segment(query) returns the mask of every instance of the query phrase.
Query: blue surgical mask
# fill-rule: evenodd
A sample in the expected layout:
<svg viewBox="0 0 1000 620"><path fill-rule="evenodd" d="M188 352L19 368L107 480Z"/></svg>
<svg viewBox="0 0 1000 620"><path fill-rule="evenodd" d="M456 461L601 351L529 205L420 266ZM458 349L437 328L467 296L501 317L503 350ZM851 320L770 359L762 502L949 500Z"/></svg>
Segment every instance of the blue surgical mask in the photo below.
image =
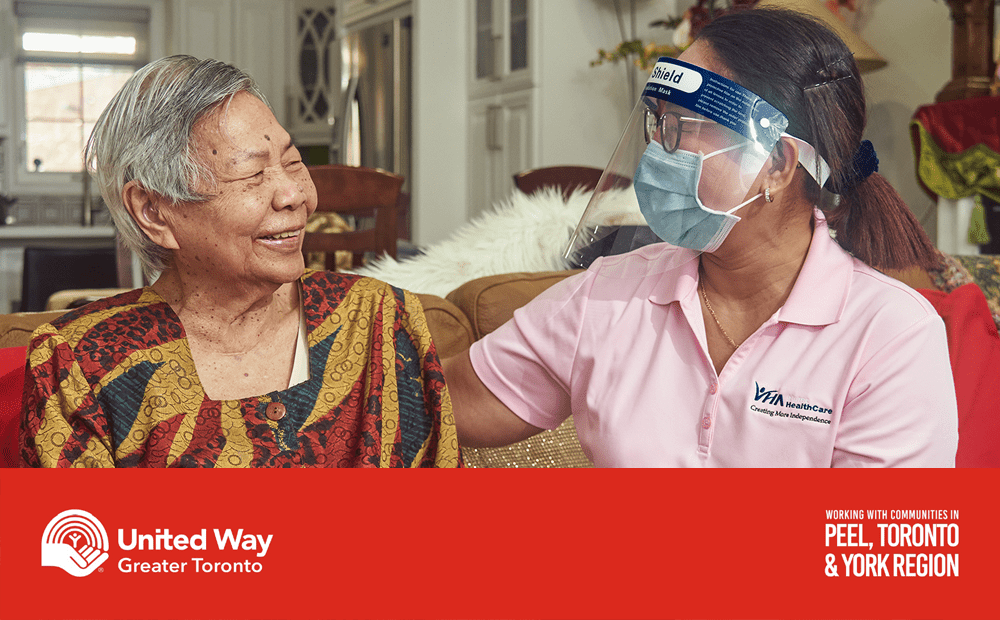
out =
<svg viewBox="0 0 1000 620"><path fill-rule="evenodd" d="M661 239L676 246L704 252L712 252L719 248L739 218L733 212L758 198L760 193L726 212L716 211L705 207L698 197L698 187L705 159L746 145L739 144L704 155L682 150L669 153L655 140L650 142L638 165L634 178L634 187L641 213L652 230Z"/></svg>

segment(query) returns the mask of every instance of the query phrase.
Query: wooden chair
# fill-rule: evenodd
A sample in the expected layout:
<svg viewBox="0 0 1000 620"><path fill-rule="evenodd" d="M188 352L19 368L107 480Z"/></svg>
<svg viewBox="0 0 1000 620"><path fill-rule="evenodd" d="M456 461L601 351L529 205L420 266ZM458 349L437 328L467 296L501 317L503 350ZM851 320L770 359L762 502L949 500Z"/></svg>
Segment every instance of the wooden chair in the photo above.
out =
<svg viewBox="0 0 1000 620"><path fill-rule="evenodd" d="M531 195L543 187L554 186L562 190L564 198L567 199L575 188L580 187L586 190L592 190L596 188L603 171L597 168L582 166L554 166L534 169L518 173L513 178L516 187L526 194Z"/></svg>
<svg viewBox="0 0 1000 620"><path fill-rule="evenodd" d="M307 232L303 240L302 252L324 252L326 256L325 264L328 270L336 270L335 251L350 251L353 255L352 266L362 266L365 252L386 253L395 258L397 254L397 203L404 178L381 169L330 164L308 167L317 190L318 197L317 212L335 212L342 215L373 220L373 226L363 227L360 219L356 224L357 230L337 233Z"/></svg>

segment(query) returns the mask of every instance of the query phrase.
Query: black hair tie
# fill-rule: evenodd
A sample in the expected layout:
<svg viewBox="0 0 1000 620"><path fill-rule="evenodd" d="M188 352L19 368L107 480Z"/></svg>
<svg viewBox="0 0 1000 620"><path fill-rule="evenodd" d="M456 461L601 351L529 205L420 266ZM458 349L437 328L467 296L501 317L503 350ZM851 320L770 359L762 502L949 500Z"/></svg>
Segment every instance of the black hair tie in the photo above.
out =
<svg viewBox="0 0 1000 620"><path fill-rule="evenodd" d="M853 158L853 167L855 174L856 183L868 178L874 172L878 171L878 167L879 161L871 141L867 140L863 140L856 151Z"/></svg>

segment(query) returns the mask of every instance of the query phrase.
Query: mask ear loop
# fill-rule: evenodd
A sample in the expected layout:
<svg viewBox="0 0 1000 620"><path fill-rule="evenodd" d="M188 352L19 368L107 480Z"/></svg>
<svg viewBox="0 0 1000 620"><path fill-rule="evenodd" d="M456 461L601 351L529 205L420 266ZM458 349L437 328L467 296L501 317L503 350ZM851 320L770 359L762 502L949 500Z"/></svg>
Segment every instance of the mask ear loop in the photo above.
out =
<svg viewBox="0 0 1000 620"><path fill-rule="evenodd" d="M714 157L737 149L742 148L748 144L754 144L753 140L747 140L717 151L713 151L707 155L701 155L701 161L703 162L710 157ZM757 192L757 195L745 200L731 209L725 212L726 215L731 215L739 209L741 209L765 194Z"/></svg>
<svg viewBox="0 0 1000 620"><path fill-rule="evenodd" d="M763 193L759 192L757 194L740 204L725 212L727 214L731 215L737 210L753 202L762 196L763 196Z"/></svg>
<svg viewBox="0 0 1000 620"><path fill-rule="evenodd" d="M724 148L702 156L703 161L708 159L716 155L720 154L746 146L749 143L753 142L749 140L744 141L744 142Z"/></svg>
<svg viewBox="0 0 1000 620"><path fill-rule="evenodd" d="M747 140L738 144L715 151L707 155L702 155L702 162L710 157L747 146L749 144L756 144L751 140ZM753 202L764 194L759 193L725 212L727 215L731 215L739 209Z"/></svg>

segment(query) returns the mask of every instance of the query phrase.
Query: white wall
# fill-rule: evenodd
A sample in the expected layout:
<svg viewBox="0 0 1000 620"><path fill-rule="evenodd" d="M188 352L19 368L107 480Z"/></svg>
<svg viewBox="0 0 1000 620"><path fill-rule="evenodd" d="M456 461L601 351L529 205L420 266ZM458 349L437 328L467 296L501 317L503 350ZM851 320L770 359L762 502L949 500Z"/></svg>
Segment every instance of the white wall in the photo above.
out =
<svg viewBox="0 0 1000 620"><path fill-rule="evenodd" d="M899 192L934 240L936 204L918 185L909 127L910 120L919 106L933 103L935 96L951 78L951 24L948 7L944 1L912 0L864 0L854 29L889 62L886 67L863 75L868 108L868 125L865 133L875 146L880 162L880 171Z"/></svg>
<svg viewBox="0 0 1000 620"><path fill-rule="evenodd" d="M467 34L467 0L413 0L413 111L412 170L413 178L412 213L413 239L419 245L428 245L444 239L465 222L467 193L466 174L466 110L467 106L466 91L468 53Z"/></svg>
<svg viewBox="0 0 1000 620"><path fill-rule="evenodd" d="M597 49L611 49L622 39L612 0L538 0L540 5L539 20L542 31L540 55L544 58L539 75L539 128L541 139L538 166L573 164L604 168L620 138L628 117L648 76L644 71L635 68L636 98L630 100L625 64L621 62L591 67L589 63L597 58ZM675 13L675 0L636 1L636 36L647 42L652 39L667 40L671 31L647 28L650 22ZM629 28L630 18L625 14L625 27ZM629 0L621 0L620 4L627 8Z"/></svg>

